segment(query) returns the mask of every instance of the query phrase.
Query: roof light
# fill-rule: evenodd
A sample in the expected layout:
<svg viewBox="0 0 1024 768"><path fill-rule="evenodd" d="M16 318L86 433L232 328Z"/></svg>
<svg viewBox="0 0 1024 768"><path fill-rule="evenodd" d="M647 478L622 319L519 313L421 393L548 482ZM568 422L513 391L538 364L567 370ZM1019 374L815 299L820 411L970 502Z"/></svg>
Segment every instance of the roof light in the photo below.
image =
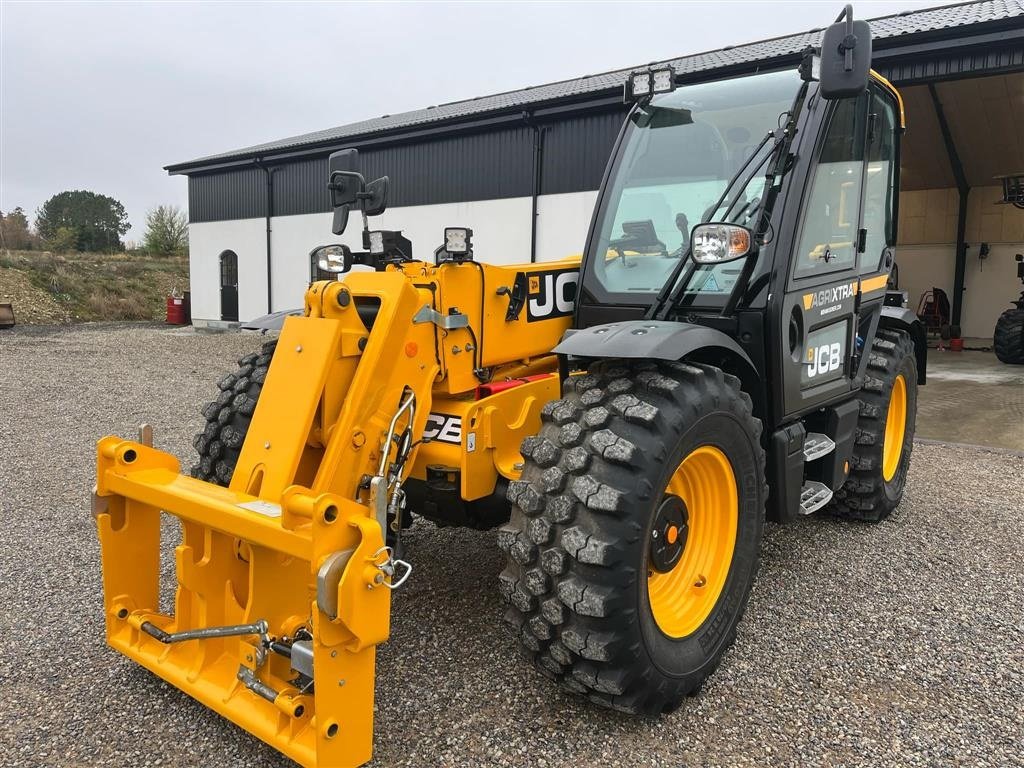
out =
<svg viewBox="0 0 1024 768"><path fill-rule="evenodd" d="M624 102L629 103L645 99L655 94L671 92L675 89L675 70L670 67L662 67L657 69L631 73L626 80L624 95Z"/></svg>
<svg viewBox="0 0 1024 768"><path fill-rule="evenodd" d="M675 87L674 74L673 68L664 68L662 69L652 70L652 89L654 93L665 93L673 91Z"/></svg>

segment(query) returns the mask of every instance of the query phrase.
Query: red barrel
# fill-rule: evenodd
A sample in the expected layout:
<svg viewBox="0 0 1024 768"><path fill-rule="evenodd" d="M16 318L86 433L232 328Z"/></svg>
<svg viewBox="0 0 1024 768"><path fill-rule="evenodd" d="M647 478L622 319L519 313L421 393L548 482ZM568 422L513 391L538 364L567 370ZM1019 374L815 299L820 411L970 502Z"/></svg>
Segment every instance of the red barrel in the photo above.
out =
<svg viewBox="0 0 1024 768"><path fill-rule="evenodd" d="M166 319L166 323L172 325L183 325L187 324L187 313L184 298L172 295L167 297Z"/></svg>

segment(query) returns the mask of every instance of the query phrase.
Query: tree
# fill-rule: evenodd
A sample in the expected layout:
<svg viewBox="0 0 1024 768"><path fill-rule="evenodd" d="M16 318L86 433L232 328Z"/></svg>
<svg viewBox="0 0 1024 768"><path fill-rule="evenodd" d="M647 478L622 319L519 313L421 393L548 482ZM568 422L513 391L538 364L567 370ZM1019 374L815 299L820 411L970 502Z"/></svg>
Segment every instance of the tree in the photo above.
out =
<svg viewBox="0 0 1024 768"><path fill-rule="evenodd" d="M146 231L144 235L144 242L147 251L158 254L169 255L183 252L187 249L188 241L188 224L186 215L178 206L162 205L149 211L146 215Z"/></svg>
<svg viewBox="0 0 1024 768"><path fill-rule="evenodd" d="M78 236L75 230L70 227L59 227L51 236L45 239L46 247L50 250L59 253L64 253L76 250L78 242Z"/></svg>
<svg viewBox="0 0 1024 768"><path fill-rule="evenodd" d="M38 238L30 229L28 220L21 207L17 207L6 215L0 214L0 247L13 250L29 250L37 245Z"/></svg>
<svg viewBox="0 0 1024 768"><path fill-rule="evenodd" d="M75 247L82 251L104 251L119 250L123 247L120 238L130 227L126 211L120 202L107 196L84 190L62 192L48 199L37 212L36 228L40 236L48 242L54 241L60 228L70 229L75 234Z"/></svg>

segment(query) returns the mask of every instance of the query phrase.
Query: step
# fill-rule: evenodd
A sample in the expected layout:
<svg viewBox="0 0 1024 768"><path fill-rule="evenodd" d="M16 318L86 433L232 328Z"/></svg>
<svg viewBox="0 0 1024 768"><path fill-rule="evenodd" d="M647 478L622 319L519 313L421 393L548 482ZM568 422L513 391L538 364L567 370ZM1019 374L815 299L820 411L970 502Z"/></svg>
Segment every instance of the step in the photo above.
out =
<svg viewBox="0 0 1024 768"><path fill-rule="evenodd" d="M812 462L832 452L835 448L835 442L825 434L813 432L808 432L805 437L803 447L805 462Z"/></svg>
<svg viewBox="0 0 1024 768"><path fill-rule="evenodd" d="M825 484L815 481L806 481L802 487L800 501L800 513L804 515L810 515L822 508L831 500L833 493Z"/></svg>

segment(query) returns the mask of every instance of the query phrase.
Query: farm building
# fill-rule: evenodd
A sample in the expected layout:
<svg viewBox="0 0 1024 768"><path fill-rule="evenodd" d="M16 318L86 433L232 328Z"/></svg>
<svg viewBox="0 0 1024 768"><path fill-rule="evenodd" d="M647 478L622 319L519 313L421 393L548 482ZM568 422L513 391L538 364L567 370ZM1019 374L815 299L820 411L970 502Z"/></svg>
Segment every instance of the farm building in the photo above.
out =
<svg viewBox="0 0 1024 768"><path fill-rule="evenodd" d="M311 276L310 248L334 240L327 186L327 155L344 147L357 147L366 177L391 176L390 207L374 226L404 231L419 258L429 258L445 226L472 226L477 259L498 263L544 261L581 253L603 171L626 111L621 92L629 69L579 78L367 120L166 166L169 173L188 176L192 312L196 326L226 325L300 305ZM901 285L914 308L927 291L940 288L949 298L949 323L961 326L964 337L990 337L997 316L1019 292L1013 255L1024 251L1024 209L1005 202L1000 177L1024 172L1024 1L985 0L873 19L874 69L902 90L908 127L903 141L897 258ZM804 50L819 43L821 30L810 31L670 60L679 83L699 82L762 70L796 67ZM360 228L353 225L340 240L358 249Z"/></svg>

